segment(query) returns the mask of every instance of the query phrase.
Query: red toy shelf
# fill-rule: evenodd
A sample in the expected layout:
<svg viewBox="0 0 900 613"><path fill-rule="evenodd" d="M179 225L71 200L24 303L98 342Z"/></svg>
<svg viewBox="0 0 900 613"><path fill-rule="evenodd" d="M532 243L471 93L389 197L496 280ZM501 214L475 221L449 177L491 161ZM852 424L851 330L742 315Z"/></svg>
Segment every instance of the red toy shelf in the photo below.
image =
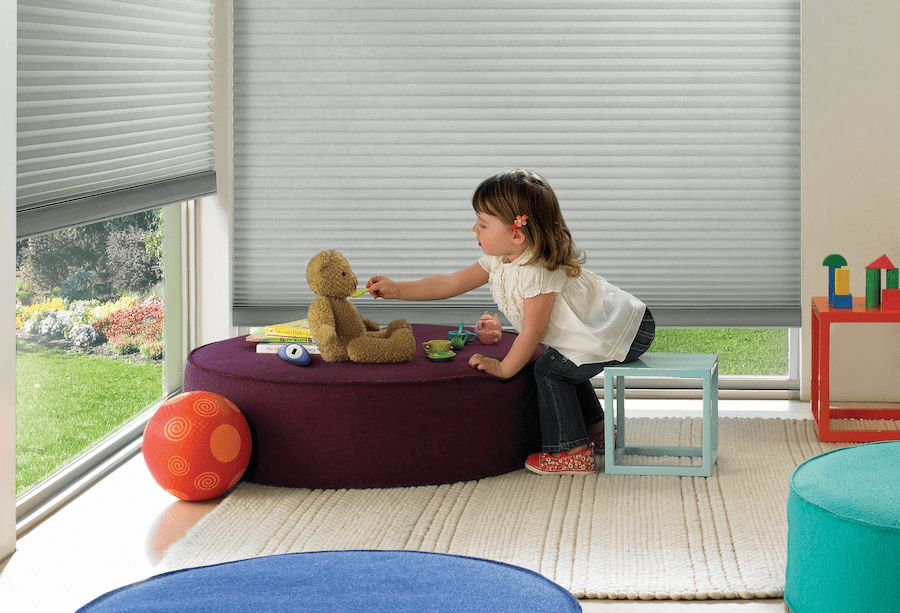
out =
<svg viewBox="0 0 900 613"><path fill-rule="evenodd" d="M900 309L886 310L880 307L865 307L865 298L854 298L852 308L834 308L829 305L827 297L813 297L812 302L811 351L811 409L818 428L820 442L870 442L888 440L900 440L900 430L835 430L831 428L831 419L900 419L900 408L857 408L831 408L829 399L830 387L830 329L832 323L900 323Z"/></svg>

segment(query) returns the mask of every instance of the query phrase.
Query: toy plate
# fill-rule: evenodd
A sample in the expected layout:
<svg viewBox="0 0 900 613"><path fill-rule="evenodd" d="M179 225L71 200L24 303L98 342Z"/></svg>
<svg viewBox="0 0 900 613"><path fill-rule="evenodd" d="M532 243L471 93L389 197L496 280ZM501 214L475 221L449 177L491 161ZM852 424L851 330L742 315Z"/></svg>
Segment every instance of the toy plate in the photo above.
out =
<svg viewBox="0 0 900 613"><path fill-rule="evenodd" d="M433 361L440 362L448 361L453 358L456 354L452 351L446 351L444 352L439 352L428 354L427 355L428 358Z"/></svg>

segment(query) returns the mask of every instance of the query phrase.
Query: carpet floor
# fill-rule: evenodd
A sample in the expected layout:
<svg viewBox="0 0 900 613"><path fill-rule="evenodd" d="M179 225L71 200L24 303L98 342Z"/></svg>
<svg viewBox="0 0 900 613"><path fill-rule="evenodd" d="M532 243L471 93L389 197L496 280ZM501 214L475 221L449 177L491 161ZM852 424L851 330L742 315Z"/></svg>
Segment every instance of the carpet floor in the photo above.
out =
<svg viewBox="0 0 900 613"><path fill-rule="evenodd" d="M806 459L844 445L819 442L812 420L719 418L719 456L712 477L631 476L596 474L589 476L539 476L523 470L481 480L434 486L349 490L297 489L241 484L181 540L171 546L159 567L163 571L281 553L359 549L430 551L491 559L536 571L583 599L730 599L777 598L783 596L786 555L787 522L785 513L789 478L795 467ZM627 420L628 444L700 446L703 422L698 418L636 418ZM897 428L894 422L872 423L868 427ZM682 462L698 462L700 458L681 458Z"/></svg>

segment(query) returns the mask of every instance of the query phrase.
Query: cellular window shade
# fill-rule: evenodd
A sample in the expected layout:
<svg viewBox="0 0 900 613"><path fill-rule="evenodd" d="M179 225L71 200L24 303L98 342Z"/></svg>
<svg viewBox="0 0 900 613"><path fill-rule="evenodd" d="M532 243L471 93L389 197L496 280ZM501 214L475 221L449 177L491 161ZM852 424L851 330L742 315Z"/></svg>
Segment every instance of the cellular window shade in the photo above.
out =
<svg viewBox="0 0 900 613"><path fill-rule="evenodd" d="M119 216L215 192L212 146L211 97L211 0L19 0L18 7L17 176L17 233L20 238Z"/></svg>
<svg viewBox="0 0 900 613"><path fill-rule="evenodd" d="M298 2L294 0L235 0L234 13L234 323L252 325L302 316L313 297L305 278L306 262L321 249L335 249L346 255L361 284L377 273L402 281L465 268L482 256L471 229L475 219L470 197L478 182L497 171L526 166L544 175L556 192L577 245L588 254L586 267L646 301L662 326L797 326L800 322L800 1L645 2L449 2L437 7L422 2ZM356 299L361 311L383 324L398 315L419 322L471 323L485 310L497 311L487 286L447 301L420 303Z"/></svg>

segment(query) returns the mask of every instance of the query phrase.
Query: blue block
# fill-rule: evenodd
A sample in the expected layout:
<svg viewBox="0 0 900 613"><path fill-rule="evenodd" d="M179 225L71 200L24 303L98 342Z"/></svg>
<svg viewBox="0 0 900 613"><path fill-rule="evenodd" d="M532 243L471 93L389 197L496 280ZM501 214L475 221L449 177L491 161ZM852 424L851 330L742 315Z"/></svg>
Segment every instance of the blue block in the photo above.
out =
<svg viewBox="0 0 900 613"><path fill-rule="evenodd" d="M832 300L831 306L834 308L852 308L853 304L853 296L849 294L845 295L835 295Z"/></svg>

